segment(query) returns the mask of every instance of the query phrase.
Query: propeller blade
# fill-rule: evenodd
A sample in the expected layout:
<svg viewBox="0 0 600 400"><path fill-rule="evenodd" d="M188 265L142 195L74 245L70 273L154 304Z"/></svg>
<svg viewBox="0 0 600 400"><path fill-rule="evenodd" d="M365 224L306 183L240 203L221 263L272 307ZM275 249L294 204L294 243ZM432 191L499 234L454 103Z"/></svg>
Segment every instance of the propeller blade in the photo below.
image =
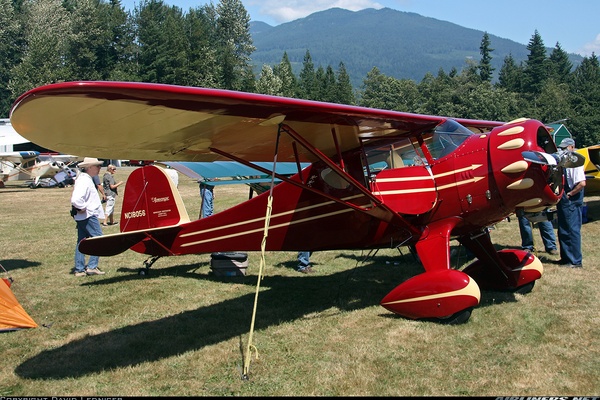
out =
<svg viewBox="0 0 600 400"><path fill-rule="evenodd" d="M534 163L545 165L557 165L558 163L556 158L552 155L547 153L536 151L525 151L521 153L524 159L525 160Z"/></svg>
<svg viewBox="0 0 600 400"><path fill-rule="evenodd" d="M566 168L573 168L583 166L586 160L584 156L576 152L573 152L560 150L559 152L551 154L537 151L526 151L522 152L522 156L526 161L543 165L557 165Z"/></svg>
<svg viewBox="0 0 600 400"><path fill-rule="evenodd" d="M560 152L560 150L558 154L559 160L559 165L560 165L566 168L574 168L582 166L585 164L586 158L582 154L575 152L566 151Z"/></svg>

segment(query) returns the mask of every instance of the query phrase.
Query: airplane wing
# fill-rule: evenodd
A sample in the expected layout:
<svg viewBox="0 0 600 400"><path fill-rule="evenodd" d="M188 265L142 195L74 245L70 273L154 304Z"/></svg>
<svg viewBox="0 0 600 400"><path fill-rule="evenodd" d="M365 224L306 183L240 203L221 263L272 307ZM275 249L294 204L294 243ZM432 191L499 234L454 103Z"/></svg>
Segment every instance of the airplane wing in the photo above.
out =
<svg viewBox="0 0 600 400"><path fill-rule="evenodd" d="M272 171L274 169L277 174L288 176L298 173L298 168L296 163L277 163L274 168L273 163L265 162L250 163L264 169L262 171L240 163L231 161L216 161L214 162L160 162L157 164L164 164L193 179L197 180L201 180L207 184L214 186L228 184L245 184L271 182L271 178L270 174L266 174L264 170ZM300 168L308 167L308 163L301 163ZM274 178L275 182L280 182L280 179Z"/></svg>
<svg viewBox="0 0 600 400"><path fill-rule="evenodd" d="M20 134L38 145L66 153L113 159L149 159L163 161L206 161L231 160L223 154L254 162L272 161L277 150L277 160L283 162L313 162L319 157L307 150L306 146L295 146L295 140L283 134L276 150L275 144L281 123L301 135L304 141L327 157L335 157L338 153L361 147L360 141L370 137L397 136L431 128L444 121L446 117L423 115L223 90L144 83L118 82L66 82L39 87L20 96L11 110L11 124ZM460 123L475 132L486 132L504 122L455 119ZM86 140L77 140L83 134Z"/></svg>
<svg viewBox="0 0 600 400"><path fill-rule="evenodd" d="M36 151L18 151L16 152L0 152L0 162L5 161L10 162L14 164L19 164L31 159L35 159L40 153Z"/></svg>
<svg viewBox="0 0 600 400"><path fill-rule="evenodd" d="M78 161L82 161L84 157L75 156L77 155L63 154L40 154L40 160L45 161L52 161L61 162L65 164L69 165Z"/></svg>

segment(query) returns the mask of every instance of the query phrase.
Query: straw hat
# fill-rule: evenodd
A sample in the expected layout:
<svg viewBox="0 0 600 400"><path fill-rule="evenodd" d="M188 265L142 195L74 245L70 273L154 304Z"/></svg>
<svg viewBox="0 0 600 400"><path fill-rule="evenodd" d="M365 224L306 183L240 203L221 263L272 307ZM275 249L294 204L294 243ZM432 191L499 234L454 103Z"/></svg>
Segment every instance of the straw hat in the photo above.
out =
<svg viewBox="0 0 600 400"><path fill-rule="evenodd" d="M103 161L99 161L97 158L85 157L83 161L78 164L78 167L85 168L98 165L99 166L103 165Z"/></svg>

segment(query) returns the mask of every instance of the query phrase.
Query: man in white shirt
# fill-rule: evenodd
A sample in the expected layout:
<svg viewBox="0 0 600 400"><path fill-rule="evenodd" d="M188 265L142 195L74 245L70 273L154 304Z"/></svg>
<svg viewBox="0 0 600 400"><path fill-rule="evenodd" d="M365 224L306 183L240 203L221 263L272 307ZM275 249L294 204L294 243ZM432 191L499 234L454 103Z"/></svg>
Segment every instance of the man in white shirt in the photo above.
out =
<svg viewBox="0 0 600 400"><path fill-rule="evenodd" d="M584 189L586 182L584 166L573 168L564 168L564 190L563 195L557 205L558 227L558 235L561 259L560 257L559 265L563 267L574 268L582 268L582 262L581 237L582 215L581 208L583 204ZM575 141L571 138L564 138L559 145L560 149L565 149L571 152L575 150Z"/></svg>
<svg viewBox="0 0 600 400"><path fill-rule="evenodd" d="M103 162L95 158L87 157L77 166L82 169L75 181L73 192L71 198L73 216L77 224L77 230L78 234L77 243L75 250L75 261L74 274L78 277L89 275L102 275L106 273L98 269L99 256L90 256L88 262L87 269L85 263L85 255L79 251L78 245L82 239L89 237L102 236L102 232L100 224L100 219L104 219L105 216L100 198L98 192L97 187L93 181L93 177L99 174Z"/></svg>

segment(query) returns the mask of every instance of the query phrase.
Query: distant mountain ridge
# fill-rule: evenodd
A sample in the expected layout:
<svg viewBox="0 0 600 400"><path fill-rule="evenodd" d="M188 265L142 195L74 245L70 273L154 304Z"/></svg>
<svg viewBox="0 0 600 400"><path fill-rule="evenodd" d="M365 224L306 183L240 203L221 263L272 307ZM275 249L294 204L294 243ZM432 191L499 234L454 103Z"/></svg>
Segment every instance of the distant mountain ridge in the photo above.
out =
<svg viewBox="0 0 600 400"><path fill-rule="evenodd" d="M420 82L428 71L436 76L441 67L447 74L454 67L459 71L464 68L468 59L479 62L481 55L479 50L484 32L413 13L389 9L366 9L355 12L339 8L334 8L317 12L306 17L276 26L271 26L263 22L255 21L250 22L250 30L256 50L251 57L258 70L264 64L274 65L280 62L285 50L296 74L301 70L305 54L308 49L316 68L331 65L336 72L340 62L344 62L354 87L358 88L371 69L376 66L383 74L401 79L410 79ZM491 43L494 72L496 78L506 56L511 54L517 63L526 60L528 53L527 46L495 35L487 31ZM582 58L577 55L570 55L572 62L576 65ZM546 43L548 56L555 45ZM532 28L531 37L536 32Z"/></svg>

